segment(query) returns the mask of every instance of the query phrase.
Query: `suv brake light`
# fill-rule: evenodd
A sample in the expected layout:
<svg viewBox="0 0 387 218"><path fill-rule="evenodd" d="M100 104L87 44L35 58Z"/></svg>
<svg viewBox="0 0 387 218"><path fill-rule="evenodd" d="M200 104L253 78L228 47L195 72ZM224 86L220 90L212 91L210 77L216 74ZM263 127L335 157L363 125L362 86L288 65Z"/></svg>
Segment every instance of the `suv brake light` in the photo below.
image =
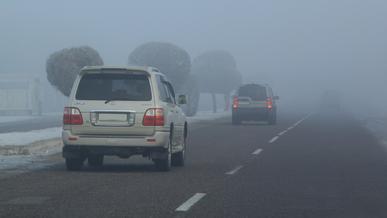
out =
<svg viewBox="0 0 387 218"><path fill-rule="evenodd" d="M82 125L83 123L83 118L81 113L79 109L74 107L66 107L64 108L63 119L63 124L68 125Z"/></svg>
<svg viewBox="0 0 387 218"><path fill-rule="evenodd" d="M143 119L143 125L146 126L164 126L164 110L161 108L149 108L145 113Z"/></svg>
<svg viewBox="0 0 387 218"><path fill-rule="evenodd" d="M233 102L232 107L235 109L239 107L239 104L238 97L235 96L233 99Z"/></svg>
<svg viewBox="0 0 387 218"><path fill-rule="evenodd" d="M271 98L267 98L266 105L266 106L268 109L272 109L273 105L273 102Z"/></svg>

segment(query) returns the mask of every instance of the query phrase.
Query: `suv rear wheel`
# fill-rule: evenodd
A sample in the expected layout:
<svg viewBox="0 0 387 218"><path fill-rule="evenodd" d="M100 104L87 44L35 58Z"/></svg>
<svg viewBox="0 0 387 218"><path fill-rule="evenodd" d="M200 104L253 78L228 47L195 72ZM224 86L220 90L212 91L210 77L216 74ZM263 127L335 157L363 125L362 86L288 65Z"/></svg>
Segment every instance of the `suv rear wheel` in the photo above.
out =
<svg viewBox="0 0 387 218"><path fill-rule="evenodd" d="M67 170L72 171L78 171L82 168L83 164L83 162L84 160L80 158L66 158L65 161L66 162L66 166Z"/></svg>
<svg viewBox="0 0 387 218"><path fill-rule="evenodd" d="M181 167L185 165L185 156L186 142L186 138L184 138L183 147L182 151L178 152L174 154L172 154L172 165L175 166L179 166Z"/></svg>
<svg viewBox="0 0 387 218"><path fill-rule="evenodd" d="M168 148L165 152L165 158L161 159L155 159L154 161L157 168L161 171L170 171L171 167L172 157L171 144L171 140L169 140L168 147Z"/></svg>

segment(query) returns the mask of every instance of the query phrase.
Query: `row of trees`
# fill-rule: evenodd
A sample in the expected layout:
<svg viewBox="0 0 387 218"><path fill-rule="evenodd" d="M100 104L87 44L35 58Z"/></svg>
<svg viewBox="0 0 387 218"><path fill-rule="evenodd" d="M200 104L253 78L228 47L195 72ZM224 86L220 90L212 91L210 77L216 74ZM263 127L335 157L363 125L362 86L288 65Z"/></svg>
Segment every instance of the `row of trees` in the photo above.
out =
<svg viewBox="0 0 387 218"><path fill-rule="evenodd" d="M226 106L225 110L229 108L230 92L233 90L241 83L241 75L237 69L236 61L232 55L225 51L209 51L195 58L191 64L191 56L183 49L171 43L157 42L151 42L139 46L129 55L128 62L129 65L143 65L157 67L162 72L166 74L173 84L177 93L187 94L189 103L184 107L185 112L188 116L192 116L196 114L198 107L200 93L211 93L213 97L213 111L217 112L215 94L222 94L225 96ZM58 51L50 55L46 63L47 78L51 84L66 96L69 96L75 78L80 69L86 66L90 66L103 65L103 60L95 49L88 46L81 46L83 47L68 48Z"/></svg>

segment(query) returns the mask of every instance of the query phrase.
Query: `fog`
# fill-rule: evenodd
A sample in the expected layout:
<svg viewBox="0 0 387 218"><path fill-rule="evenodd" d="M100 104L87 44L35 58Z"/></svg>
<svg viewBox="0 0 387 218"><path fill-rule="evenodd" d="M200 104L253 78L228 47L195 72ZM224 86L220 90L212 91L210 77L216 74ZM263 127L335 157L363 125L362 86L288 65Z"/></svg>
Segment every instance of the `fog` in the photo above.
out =
<svg viewBox="0 0 387 218"><path fill-rule="evenodd" d="M190 1L171 0L167 1L49 1L5 0L0 2L0 74L33 74L45 78L45 61L51 53L66 47L88 45L98 50L106 65L126 65L129 53L140 44L150 41L164 41L173 43L187 50L192 58L208 50L219 49L227 50L235 57L244 82L269 83L280 97L283 108L289 106L311 109L325 90L340 90L346 108L351 111L362 111L369 115L386 115L387 103L383 100L387 95L386 83L387 79L387 2L382 0L365 1L361 0L295 0L233 1L229 0L209 1L200 0Z"/></svg>

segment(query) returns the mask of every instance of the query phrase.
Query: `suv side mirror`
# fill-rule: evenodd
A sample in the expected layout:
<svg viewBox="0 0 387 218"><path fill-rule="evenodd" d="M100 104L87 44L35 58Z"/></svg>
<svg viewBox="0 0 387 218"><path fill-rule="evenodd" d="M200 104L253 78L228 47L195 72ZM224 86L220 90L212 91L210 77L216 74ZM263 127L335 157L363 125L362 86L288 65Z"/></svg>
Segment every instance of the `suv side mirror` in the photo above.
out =
<svg viewBox="0 0 387 218"><path fill-rule="evenodd" d="M273 99L275 100L279 100L279 96L274 96Z"/></svg>
<svg viewBox="0 0 387 218"><path fill-rule="evenodd" d="M181 105L187 104L187 100L186 95L179 95L178 98L178 104Z"/></svg>

